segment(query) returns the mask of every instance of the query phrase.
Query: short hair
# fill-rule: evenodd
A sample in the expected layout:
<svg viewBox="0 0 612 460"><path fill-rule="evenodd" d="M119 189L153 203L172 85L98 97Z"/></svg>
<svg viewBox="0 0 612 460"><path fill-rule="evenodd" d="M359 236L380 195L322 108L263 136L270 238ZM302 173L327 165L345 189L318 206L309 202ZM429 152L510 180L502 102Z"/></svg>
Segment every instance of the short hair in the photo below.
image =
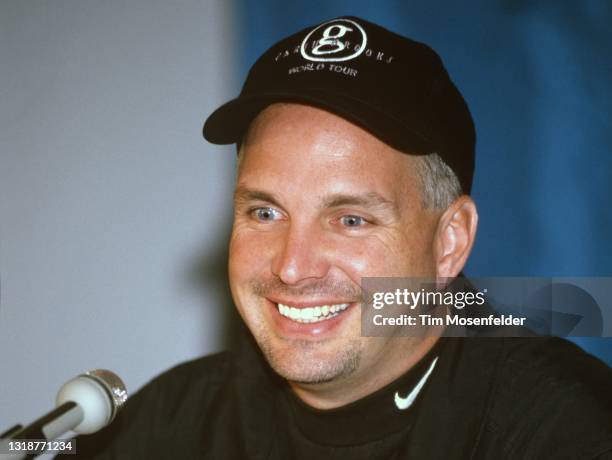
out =
<svg viewBox="0 0 612 460"><path fill-rule="evenodd" d="M424 155L419 155L414 157L418 175L421 183L422 205L425 209L444 210L463 193L462 187L456 174L444 161L436 152Z"/></svg>

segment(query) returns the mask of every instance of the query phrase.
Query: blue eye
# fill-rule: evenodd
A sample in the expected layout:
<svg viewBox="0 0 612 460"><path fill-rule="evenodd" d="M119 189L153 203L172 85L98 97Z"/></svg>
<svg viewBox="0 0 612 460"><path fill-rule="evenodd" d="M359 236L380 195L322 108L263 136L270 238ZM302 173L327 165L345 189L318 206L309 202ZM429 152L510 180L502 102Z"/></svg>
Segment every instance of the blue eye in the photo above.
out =
<svg viewBox="0 0 612 460"><path fill-rule="evenodd" d="M264 221L273 221L280 214L275 209L268 207L260 207L254 209L251 211L253 215L257 220Z"/></svg>
<svg viewBox="0 0 612 460"><path fill-rule="evenodd" d="M365 225L367 222L363 217L354 215L341 216L340 221L344 226L349 227L357 227Z"/></svg>

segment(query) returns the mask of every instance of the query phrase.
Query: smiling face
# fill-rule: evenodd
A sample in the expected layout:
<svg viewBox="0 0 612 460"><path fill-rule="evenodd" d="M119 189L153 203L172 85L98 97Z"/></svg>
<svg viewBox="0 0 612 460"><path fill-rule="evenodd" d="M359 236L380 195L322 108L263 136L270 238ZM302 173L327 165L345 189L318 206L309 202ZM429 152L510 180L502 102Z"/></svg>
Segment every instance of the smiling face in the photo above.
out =
<svg viewBox="0 0 612 460"><path fill-rule="evenodd" d="M274 370L289 381L300 396L324 392L334 400L346 402L362 396L399 376L427 351L426 339L391 337L361 337L360 302L362 277L435 277L434 237L441 212L423 209L419 181L412 156L400 153L357 126L324 110L297 104L275 104L262 111L252 123L242 146L235 196L235 213L230 245L229 275L233 298L242 317ZM319 402L319 406L336 404Z"/></svg>

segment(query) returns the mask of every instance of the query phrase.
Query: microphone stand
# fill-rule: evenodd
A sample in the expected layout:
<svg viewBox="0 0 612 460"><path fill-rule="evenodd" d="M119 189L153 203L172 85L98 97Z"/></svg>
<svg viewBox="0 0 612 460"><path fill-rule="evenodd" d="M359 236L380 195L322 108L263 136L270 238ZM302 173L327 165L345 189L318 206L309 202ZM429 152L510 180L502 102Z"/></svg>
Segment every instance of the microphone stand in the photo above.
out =
<svg viewBox="0 0 612 460"><path fill-rule="evenodd" d="M83 418L83 410L74 401L68 401L35 421L31 424L24 428L19 424L12 427L0 435L0 460L6 460L31 459L45 453L45 449L39 449L35 451L29 450L25 450L9 449L9 442L22 442L27 440L48 442L65 433L64 426L76 426Z"/></svg>

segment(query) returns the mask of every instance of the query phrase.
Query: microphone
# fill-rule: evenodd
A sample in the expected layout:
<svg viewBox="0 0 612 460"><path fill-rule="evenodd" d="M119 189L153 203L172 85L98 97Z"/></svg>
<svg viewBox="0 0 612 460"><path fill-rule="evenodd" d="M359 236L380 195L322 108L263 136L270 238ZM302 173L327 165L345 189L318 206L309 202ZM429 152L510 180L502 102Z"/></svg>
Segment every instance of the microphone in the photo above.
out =
<svg viewBox="0 0 612 460"><path fill-rule="evenodd" d="M54 440L71 430L81 434L91 434L110 424L127 399L127 390L121 379L111 371L103 369L95 369L80 375L65 383L59 390L56 400L56 409L43 416L25 428L15 427L5 433L6 437L0 441L0 452L7 453L10 440ZM7 458L23 458L29 452L10 452L21 456L13 456ZM0 455L0 459L7 457Z"/></svg>

